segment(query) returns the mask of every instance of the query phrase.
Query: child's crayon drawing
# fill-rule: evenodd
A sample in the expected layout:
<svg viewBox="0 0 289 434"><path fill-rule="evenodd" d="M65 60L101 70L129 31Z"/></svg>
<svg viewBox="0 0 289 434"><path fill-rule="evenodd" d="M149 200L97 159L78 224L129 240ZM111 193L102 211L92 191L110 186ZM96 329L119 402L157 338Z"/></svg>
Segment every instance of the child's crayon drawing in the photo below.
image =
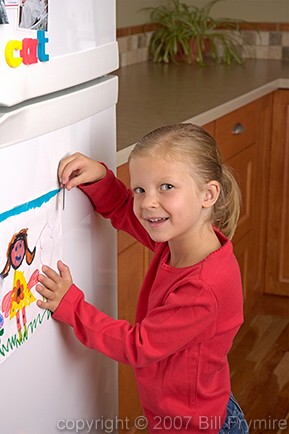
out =
<svg viewBox="0 0 289 434"><path fill-rule="evenodd" d="M31 336L38 327L51 316L50 311L43 311L37 307L36 301L39 296L35 290L41 268L44 263L51 266L55 265L56 260L61 254L61 205L59 199L59 190L56 189L30 201L0 213L0 365L15 350L29 340Z"/></svg>

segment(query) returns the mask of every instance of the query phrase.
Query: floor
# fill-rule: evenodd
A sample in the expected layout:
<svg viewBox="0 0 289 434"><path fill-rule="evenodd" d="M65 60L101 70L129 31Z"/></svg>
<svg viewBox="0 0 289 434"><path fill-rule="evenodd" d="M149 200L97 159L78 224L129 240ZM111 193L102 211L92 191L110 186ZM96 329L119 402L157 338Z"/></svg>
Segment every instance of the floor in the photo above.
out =
<svg viewBox="0 0 289 434"><path fill-rule="evenodd" d="M232 389L243 409L250 428L250 434L289 434L289 298L263 295L256 304L252 313L246 317L245 323L239 332L230 353L229 358L231 369Z"/></svg>

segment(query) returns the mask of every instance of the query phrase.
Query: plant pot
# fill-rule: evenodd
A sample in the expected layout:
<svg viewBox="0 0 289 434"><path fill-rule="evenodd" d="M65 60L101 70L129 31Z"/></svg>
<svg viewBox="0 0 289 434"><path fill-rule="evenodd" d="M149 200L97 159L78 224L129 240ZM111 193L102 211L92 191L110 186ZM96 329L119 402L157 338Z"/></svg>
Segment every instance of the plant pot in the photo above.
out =
<svg viewBox="0 0 289 434"><path fill-rule="evenodd" d="M198 63L202 64L203 62L204 57L210 52L210 43L209 39L206 38L201 41L202 45L201 56L200 55L198 59L198 46L196 38L192 38L190 42L190 46L191 52L189 55L185 54L181 46L176 55L176 60L179 62L194 63Z"/></svg>

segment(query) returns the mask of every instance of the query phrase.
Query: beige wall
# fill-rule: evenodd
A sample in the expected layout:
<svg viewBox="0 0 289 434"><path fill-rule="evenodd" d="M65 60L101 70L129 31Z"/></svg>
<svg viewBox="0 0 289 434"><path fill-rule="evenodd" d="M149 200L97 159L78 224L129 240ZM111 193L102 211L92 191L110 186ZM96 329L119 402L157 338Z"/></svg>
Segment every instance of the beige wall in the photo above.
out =
<svg viewBox="0 0 289 434"><path fill-rule="evenodd" d="M247 21L262 22L289 22L289 0L224 0L213 7L212 14L217 17L228 17L249 20ZM117 28L123 28L143 24L149 22L149 13L146 11L140 11L140 9L150 6L168 3L168 0L116 0L117 16ZM188 4L201 5L207 4L207 0L182 0Z"/></svg>

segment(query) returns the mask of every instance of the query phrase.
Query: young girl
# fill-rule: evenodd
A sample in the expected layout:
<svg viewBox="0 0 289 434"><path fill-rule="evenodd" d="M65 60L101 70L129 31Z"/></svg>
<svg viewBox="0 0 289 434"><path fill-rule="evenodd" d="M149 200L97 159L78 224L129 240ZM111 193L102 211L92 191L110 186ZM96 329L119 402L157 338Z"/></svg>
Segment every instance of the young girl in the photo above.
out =
<svg viewBox="0 0 289 434"><path fill-rule="evenodd" d="M234 337L243 321L241 279L238 265L229 239L233 235L239 215L240 198L238 186L228 169L223 165L214 139L203 128L190 124L178 124L157 129L147 135L135 145L129 159L131 190L127 189L106 166L77 153L61 161L59 167L59 178L62 185L69 190L77 185L90 198L97 212L110 219L115 228L124 230L155 252L139 296L135 324L113 319L85 301L83 292L73 283L69 268L58 260L58 273L45 265L39 279L38 291L47 301L38 301L38 306L53 311L53 318L73 326L76 337L85 345L93 348L122 363L130 364L134 369L142 407L148 422L149 432L208 433L247 433L248 429L241 410L230 391L230 376L227 358Z"/></svg>

